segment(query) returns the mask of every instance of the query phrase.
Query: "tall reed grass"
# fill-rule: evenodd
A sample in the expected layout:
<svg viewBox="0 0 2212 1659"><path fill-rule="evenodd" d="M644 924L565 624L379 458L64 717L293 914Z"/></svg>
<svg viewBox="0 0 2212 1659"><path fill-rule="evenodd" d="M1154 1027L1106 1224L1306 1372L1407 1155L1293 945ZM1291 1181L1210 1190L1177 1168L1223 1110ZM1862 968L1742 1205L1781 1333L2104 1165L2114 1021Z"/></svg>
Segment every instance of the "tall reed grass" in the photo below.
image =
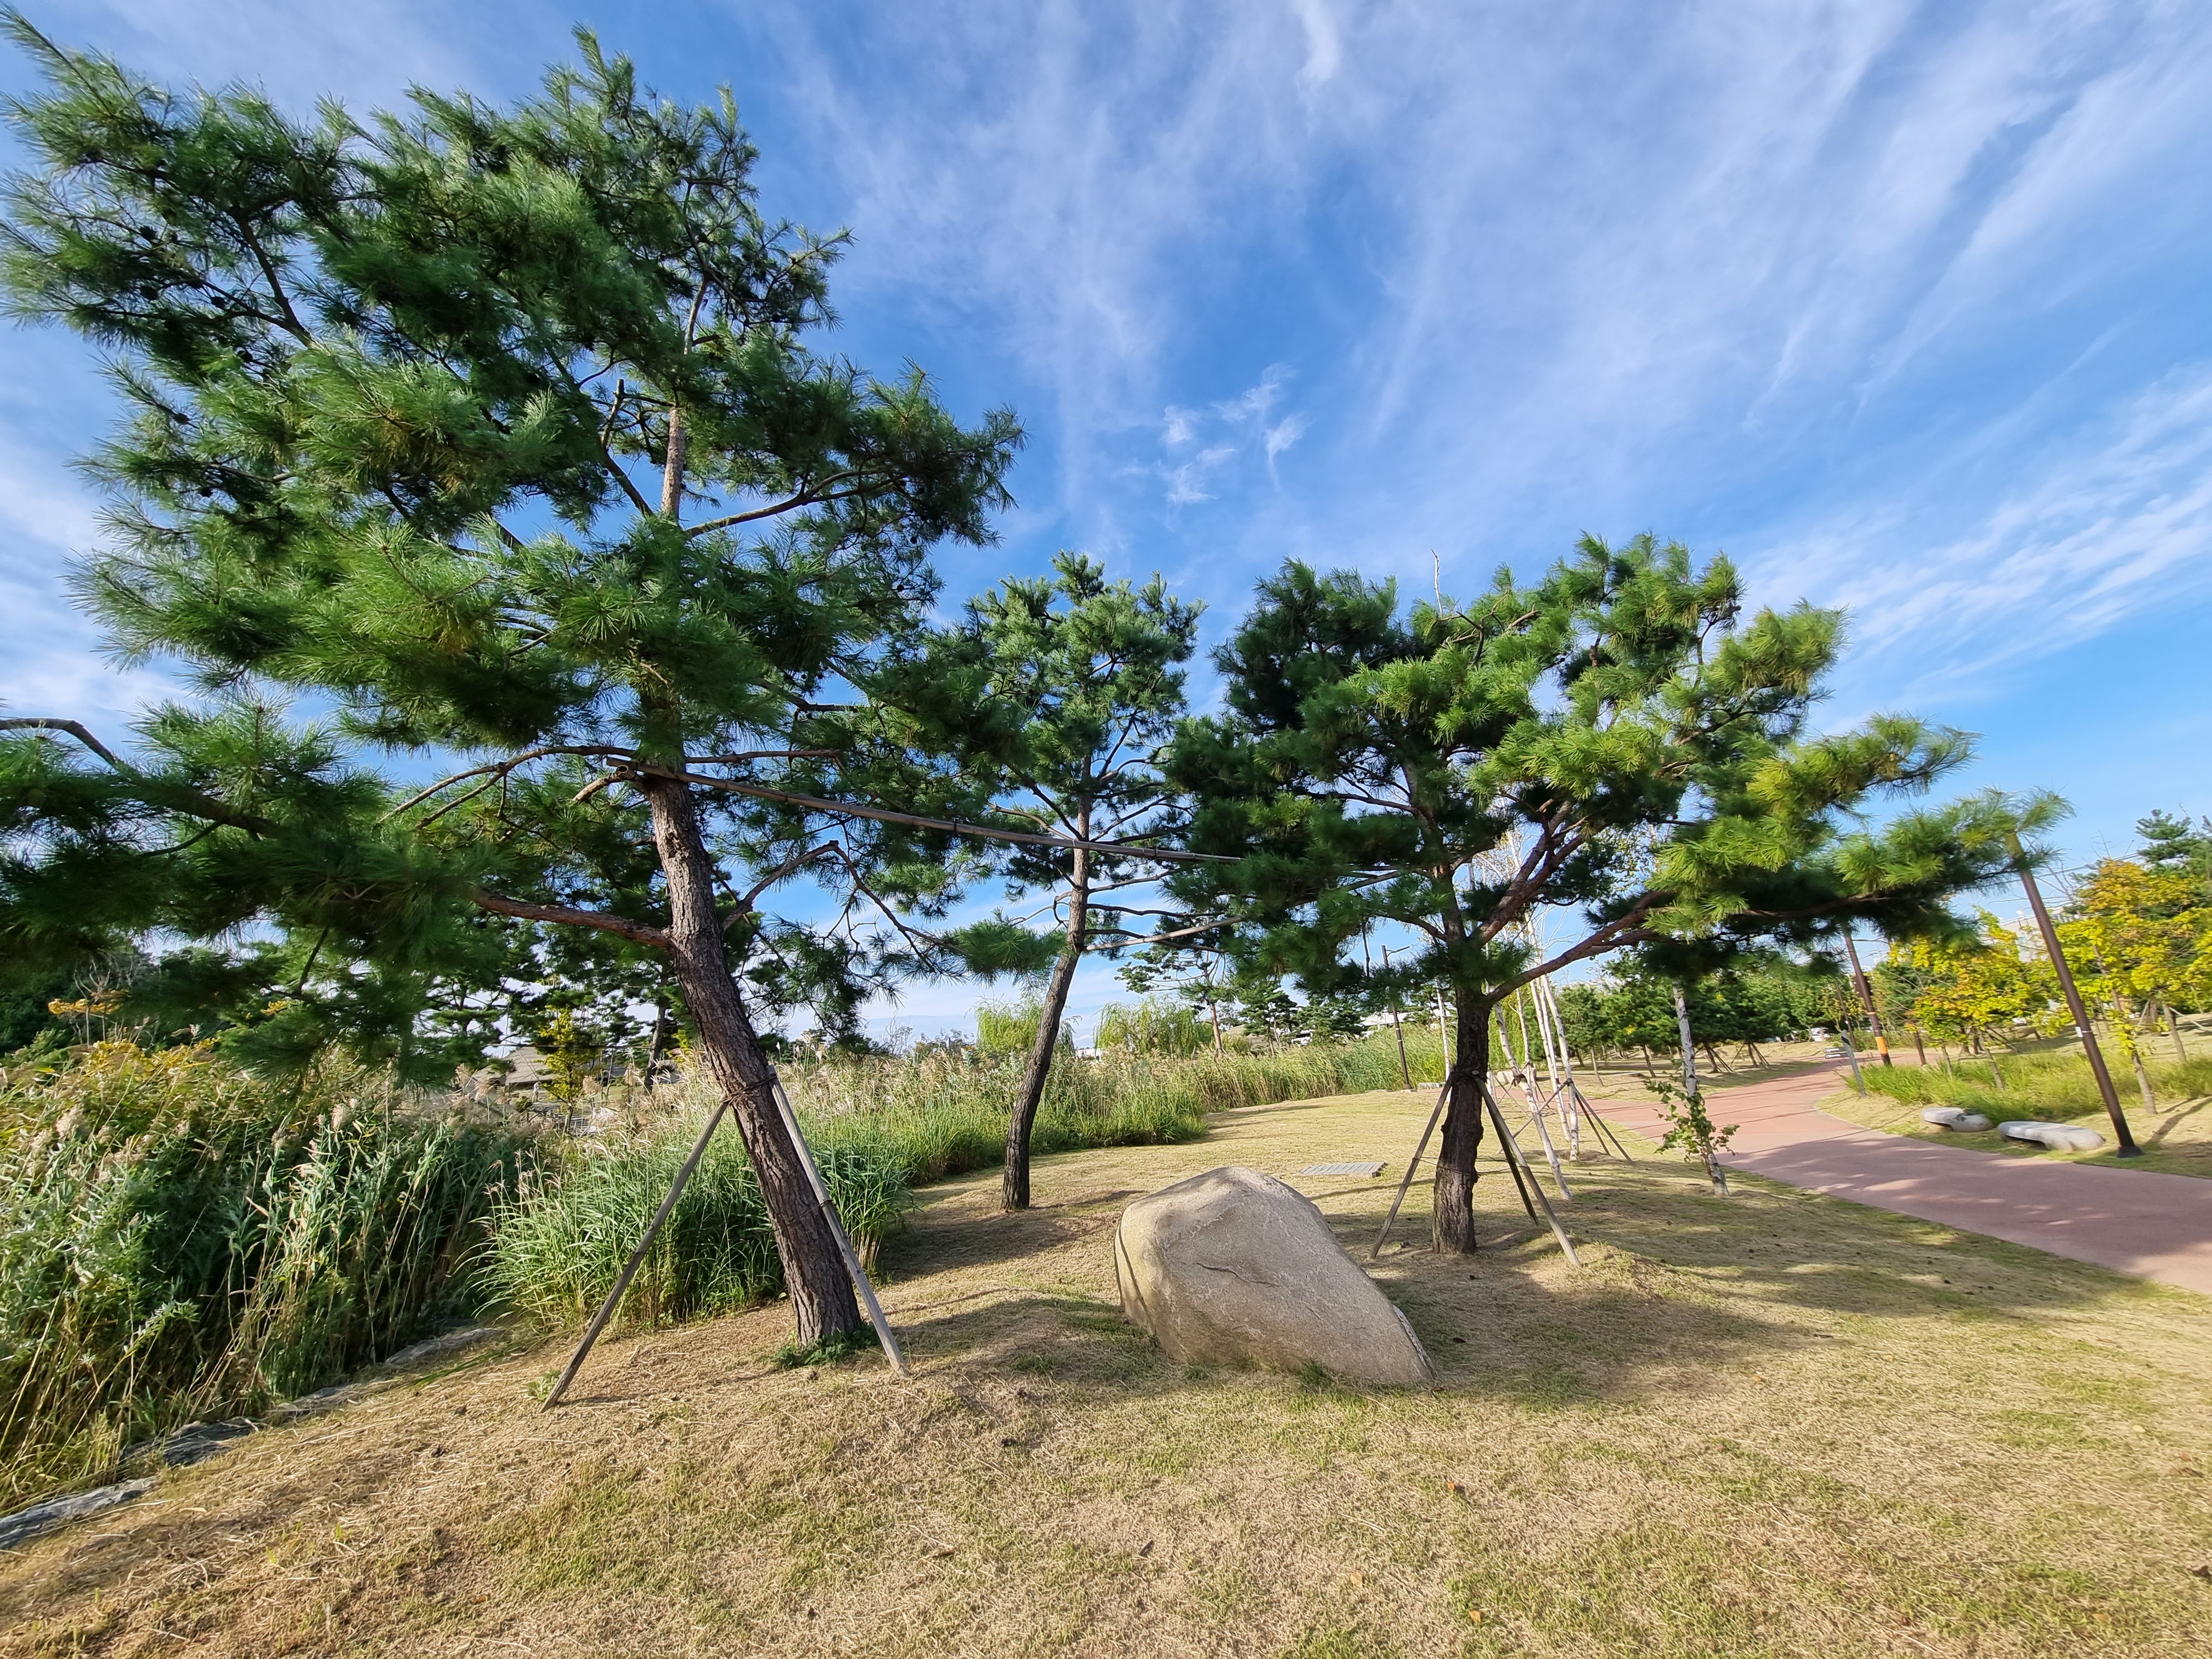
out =
<svg viewBox="0 0 2212 1659"><path fill-rule="evenodd" d="M687 1155L707 1103L705 1089L693 1084L672 1118L644 1133L548 1150L549 1160L499 1205L484 1264L483 1288L490 1297L548 1325L580 1324L609 1292ZM785 1285L782 1269L757 1180L733 1128L719 1132L638 1271L618 1312L623 1322L653 1325L746 1306L778 1294ZM866 1261L914 1203L904 1171L878 1152L811 1137L827 1189Z"/></svg>
<svg viewBox="0 0 2212 1659"><path fill-rule="evenodd" d="M313 1389L410 1340L433 1316L473 1302L473 1261L493 1200L514 1170L514 1143L452 1121L394 1115L390 1096L361 1073L329 1073L304 1088L257 1083L199 1048L150 1052L112 1042L60 1073L0 1093L0 1503L96 1475L112 1467L121 1446L185 1420L243 1411Z"/></svg>
<svg viewBox="0 0 2212 1659"><path fill-rule="evenodd" d="M1272 1053L1166 1056L1108 1051L1092 1059L1065 1054L1055 1060L1040 1109L1032 1146L1041 1154L1094 1147L1178 1142L1201 1137L1208 1113L1303 1098L1401 1086L1396 1038L1387 1030L1350 1044L1286 1048ZM812 1137L878 1154L917 1185L998 1164L1003 1157L1009 1112L1022 1072L1023 1055L952 1054L933 1050L905 1057L835 1060L786 1067L787 1081ZM1417 1084L1441 1081L1443 1046L1433 1028L1406 1027L1407 1067Z"/></svg>
<svg viewBox="0 0 2212 1659"><path fill-rule="evenodd" d="M404 1095L362 1073L328 1070L300 1085L256 1081L200 1048L148 1052L118 1042L95 1046L61 1071L0 1089L0 1504L106 1474L124 1445L190 1419L244 1412L317 1388L405 1344L437 1316L503 1304L553 1325L579 1322L605 1294L664 1194L711 1099L696 1076L610 1113L601 1134L532 1138L465 1120L468 1102ZM919 1184L999 1163L1022 1059L933 1054L789 1066L787 1076L834 1199L866 1255L898 1226ZM1038 1152L1197 1139L1210 1112L1400 1085L1398 1048L1389 1031L1352 1044L1239 1055L1060 1057L1040 1112ZM625 1319L659 1323L757 1302L781 1290L781 1272L756 1181L734 1133L717 1138L625 1301ZM1443 1053L1434 1031L1407 1028L1407 1051L1417 1082L1440 1079Z"/></svg>

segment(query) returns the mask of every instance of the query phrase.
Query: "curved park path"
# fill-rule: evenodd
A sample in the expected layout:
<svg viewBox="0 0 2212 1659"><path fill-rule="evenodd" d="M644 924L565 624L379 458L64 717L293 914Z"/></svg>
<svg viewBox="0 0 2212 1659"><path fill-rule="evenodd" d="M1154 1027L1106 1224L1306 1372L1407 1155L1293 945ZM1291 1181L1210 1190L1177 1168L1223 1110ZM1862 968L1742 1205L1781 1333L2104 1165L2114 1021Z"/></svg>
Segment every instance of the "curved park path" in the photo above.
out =
<svg viewBox="0 0 2212 1659"><path fill-rule="evenodd" d="M1739 1125L1725 1163L1729 1168L2212 1295L2212 1180L1972 1151L1863 1127L1817 1109L1814 1103L1837 1090L1839 1067L1823 1066L1795 1075L1708 1090L1707 1103L1716 1123ZM1646 1102L1600 1097L1591 1103L1607 1121L1655 1139L1665 1131L1656 1106Z"/></svg>

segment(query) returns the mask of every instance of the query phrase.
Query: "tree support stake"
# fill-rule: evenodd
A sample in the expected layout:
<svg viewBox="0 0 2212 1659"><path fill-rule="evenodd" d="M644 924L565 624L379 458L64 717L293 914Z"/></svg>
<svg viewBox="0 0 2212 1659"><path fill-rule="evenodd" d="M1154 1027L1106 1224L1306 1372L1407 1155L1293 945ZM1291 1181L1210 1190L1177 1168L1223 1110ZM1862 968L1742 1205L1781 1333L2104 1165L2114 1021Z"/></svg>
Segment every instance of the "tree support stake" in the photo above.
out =
<svg viewBox="0 0 2212 1659"><path fill-rule="evenodd" d="M728 1106L726 1099L718 1103L612 1288L587 1327L572 1358L540 1408L543 1413L557 1406L578 1374L698 1166ZM853 1283L895 1373L903 1378L910 1374L902 1351L881 1308L872 1283L842 1224L779 1077L770 1072L770 1086L781 1120L823 1217L831 1231Z"/></svg>

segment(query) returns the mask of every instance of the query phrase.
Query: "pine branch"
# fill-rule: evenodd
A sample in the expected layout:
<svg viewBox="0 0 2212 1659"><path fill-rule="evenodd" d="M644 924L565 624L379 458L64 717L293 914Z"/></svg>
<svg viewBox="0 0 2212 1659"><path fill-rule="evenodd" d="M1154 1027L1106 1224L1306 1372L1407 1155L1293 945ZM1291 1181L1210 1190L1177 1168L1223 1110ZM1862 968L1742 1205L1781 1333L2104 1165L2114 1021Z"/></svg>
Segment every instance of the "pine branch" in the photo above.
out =
<svg viewBox="0 0 2212 1659"><path fill-rule="evenodd" d="M481 908L520 919L585 927L608 933L649 948L665 951L672 944L666 933L659 928L603 912L564 906L535 904L508 899L480 888L471 890L468 897Z"/></svg>
<svg viewBox="0 0 2212 1659"><path fill-rule="evenodd" d="M771 788L766 786L640 764L629 769L639 775L652 775L696 786L836 815L848 816L979 838L1175 863L1237 863L1233 857L1176 849L1147 848L1127 842L1094 841L1006 830L891 811Z"/></svg>
<svg viewBox="0 0 2212 1659"><path fill-rule="evenodd" d="M79 721L40 717L0 717L0 729L58 730L73 737L129 781L147 786L149 805L164 805L155 795L168 794L188 813L222 825L240 829L257 836L273 836L279 827L270 819L238 811L217 799L190 787L173 786L147 775L121 759Z"/></svg>

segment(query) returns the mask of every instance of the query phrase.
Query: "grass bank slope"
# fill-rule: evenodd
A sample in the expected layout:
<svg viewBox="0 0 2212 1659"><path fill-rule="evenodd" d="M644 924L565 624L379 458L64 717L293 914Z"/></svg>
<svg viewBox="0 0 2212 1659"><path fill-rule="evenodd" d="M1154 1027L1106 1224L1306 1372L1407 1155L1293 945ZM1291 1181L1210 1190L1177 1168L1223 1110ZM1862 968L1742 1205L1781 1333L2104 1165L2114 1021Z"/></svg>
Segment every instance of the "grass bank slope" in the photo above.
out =
<svg viewBox="0 0 2212 1659"><path fill-rule="evenodd" d="M1393 1160L1382 1182L1298 1181L1363 1252L1429 1101L1395 1092L1226 1112L1206 1142L1067 1153L1039 1164L1036 1211L1003 1218L988 1172L932 1188L911 1229L885 1243L886 1300L916 1364L901 1384L872 1357L811 1372L772 1367L787 1320L779 1307L631 1337L601 1350L558 1413L535 1414L558 1347L522 1348L409 1384L167 1477L148 1499L0 1561L0 1653L605 1654L1682 1655L2197 1655L2212 1617L2212 1302L2029 1251L1755 1182L1722 1201L1675 1164L1586 1167L1569 1215L1587 1264L1577 1272L1528 1229L1502 1174L1480 1186L1484 1252L1472 1261L1394 1250L1377 1272L1437 1358L1443 1387L1425 1395L1171 1365L1117 1317L1108 1243L1128 1198L1222 1161L1273 1170L1364 1156Z"/></svg>

